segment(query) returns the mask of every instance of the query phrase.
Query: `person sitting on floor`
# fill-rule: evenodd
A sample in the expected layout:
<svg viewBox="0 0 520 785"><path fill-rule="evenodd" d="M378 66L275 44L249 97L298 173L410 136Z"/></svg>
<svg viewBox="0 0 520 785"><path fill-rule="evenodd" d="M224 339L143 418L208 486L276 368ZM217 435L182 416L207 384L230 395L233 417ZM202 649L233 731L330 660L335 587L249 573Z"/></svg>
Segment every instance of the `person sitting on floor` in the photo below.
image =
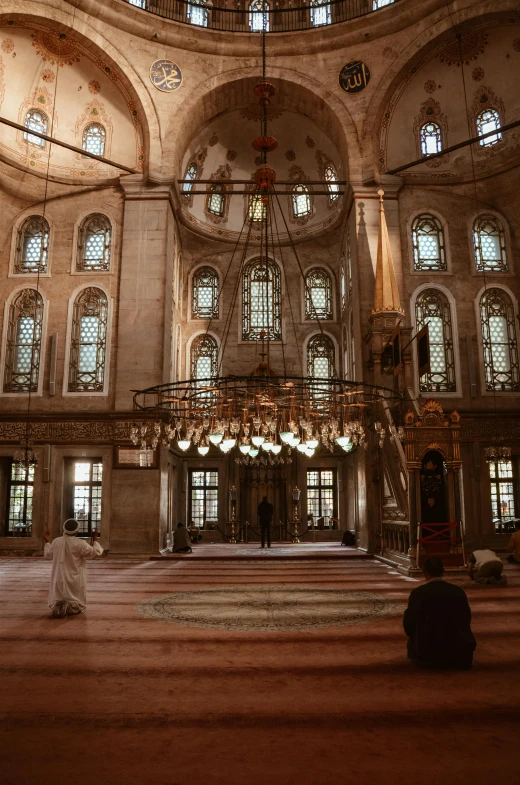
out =
<svg viewBox="0 0 520 785"><path fill-rule="evenodd" d="M174 539L172 549L172 553L191 553L192 551L190 536L188 530L184 526L182 522L178 522L177 528L174 532Z"/></svg>
<svg viewBox="0 0 520 785"><path fill-rule="evenodd" d="M508 546L508 550L512 552L507 558L508 562L515 564L515 563L520 564L520 519L515 522L515 527L516 531L512 535L509 542Z"/></svg>
<svg viewBox="0 0 520 785"><path fill-rule="evenodd" d="M507 580L506 576L502 575L503 569L503 563L496 553L488 549L481 549L473 552L473 554L469 557L468 572L472 580L479 584L502 585L507 585Z"/></svg>
<svg viewBox="0 0 520 785"><path fill-rule="evenodd" d="M84 539L78 538L79 524L75 519L67 519L63 526L63 535L54 539L51 544L49 532L44 533L45 546L43 558L53 560L48 603L52 611L52 618L61 618L83 612L86 607L86 560L94 558L103 554L103 549L97 541L97 530L93 531L92 546Z"/></svg>
<svg viewBox="0 0 520 785"><path fill-rule="evenodd" d="M423 565L423 571L426 583L412 590L403 621L404 630L408 637L408 657L420 666L435 668L455 668L467 670L471 668L476 642L471 630L471 612L467 597L463 589L443 580L444 568L441 559L433 556L426 559Z"/></svg>

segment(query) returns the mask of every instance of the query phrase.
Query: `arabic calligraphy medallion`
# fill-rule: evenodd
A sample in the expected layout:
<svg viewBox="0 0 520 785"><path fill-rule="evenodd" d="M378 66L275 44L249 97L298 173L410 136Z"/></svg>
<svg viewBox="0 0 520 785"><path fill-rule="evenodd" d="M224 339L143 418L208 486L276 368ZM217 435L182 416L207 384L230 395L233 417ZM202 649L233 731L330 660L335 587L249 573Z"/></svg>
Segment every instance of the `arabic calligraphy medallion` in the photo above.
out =
<svg viewBox="0 0 520 785"><path fill-rule="evenodd" d="M153 85L162 92L172 92L176 90L181 86L182 80L182 73L179 67L171 61L166 59L162 59L154 62L150 69L150 79Z"/></svg>
<svg viewBox="0 0 520 785"><path fill-rule="evenodd" d="M345 65L341 70L339 74L339 84L342 90L351 94L362 91L369 83L371 74L367 65L361 61L353 61Z"/></svg>

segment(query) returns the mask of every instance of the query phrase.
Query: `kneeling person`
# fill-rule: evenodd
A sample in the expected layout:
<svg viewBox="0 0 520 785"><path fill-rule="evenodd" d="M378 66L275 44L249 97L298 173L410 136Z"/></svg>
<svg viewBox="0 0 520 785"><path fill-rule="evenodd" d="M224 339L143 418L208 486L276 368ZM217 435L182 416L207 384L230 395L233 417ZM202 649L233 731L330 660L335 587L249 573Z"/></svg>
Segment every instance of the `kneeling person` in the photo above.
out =
<svg viewBox="0 0 520 785"><path fill-rule="evenodd" d="M191 553L192 551L190 534L184 526L182 522L178 522L177 528L174 532L174 537L172 549L172 553Z"/></svg>
<svg viewBox="0 0 520 785"><path fill-rule="evenodd" d="M506 576L502 575L503 569L503 563L496 553L488 549L481 549L473 552L469 559L469 566L468 571L470 576L475 582L480 584L501 585L507 585L507 580Z"/></svg>
<svg viewBox="0 0 520 785"><path fill-rule="evenodd" d="M86 609L86 560L94 558L103 554L103 549L97 541L97 531L93 536L93 545L77 537L79 525L75 519L68 519L63 526L63 536L55 538L51 543L47 531L44 536L46 543L44 549L44 558L53 560L48 604L52 610L52 617L63 617L80 613Z"/></svg>
<svg viewBox="0 0 520 785"><path fill-rule="evenodd" d="M437 557L430 557L425 560L423 567L426 583L412 590L403 621L404 630L408 636L408 657L417 664L427 667L440 667L466 669L471 668L476 642L471 630L471 612L466 594L462 588L443 580L444 568L441 560Z"/></svg>

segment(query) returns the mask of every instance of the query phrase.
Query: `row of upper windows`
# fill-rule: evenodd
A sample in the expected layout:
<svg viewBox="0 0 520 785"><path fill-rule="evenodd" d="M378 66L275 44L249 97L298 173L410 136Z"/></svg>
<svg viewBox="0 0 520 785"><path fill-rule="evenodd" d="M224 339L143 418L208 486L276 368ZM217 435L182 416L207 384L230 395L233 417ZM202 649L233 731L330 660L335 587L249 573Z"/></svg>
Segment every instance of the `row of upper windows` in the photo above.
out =
<svg viewBox="0 0 520 785"><path fill-rule="evenodd" d="M249 28L253 32L269 31L269 20L271 8L268 0L253 0L249 6ZM311 25L315 27L332 24L332 12L331 5L320 0L309 0L309 12ZM208 27L208 16L210 4L204 0L200 0L197 4L188 3L186 12L191 24L203 27ZM394 0L372 0L372 9L377 10L394 2ZM146 10L150 4L149 0L126 0L132 5Z"/></svg>
<svg viewBox="0 0 520 785"><path fill-rule="evenodd" d="M268 273L264 262L256 260L245 266L243 281L243 302L247 309L252 309L255 321L261 321L262 310L268 306L260 299L265 296L266 279L269 274L268 293L280 292L280 273L277 265L271 262ZM333 290L331 274L323 268L314 267L305 274L305 319L314 320L333 320ZM195 319L218 319L220 290L218 272L208 265L196 270L192 278L191 317ZM271 320L266 311L265 317L266 321ZM274 310L278 312L281 306L277 306ZM250 324L248 331L252 330Z"/></svg>
<svg viewBox="0 0 520 785"><path fill-rule="evenodd" d="M109 272L111 267L112 245L112 228L110 220L104 214L94 213L85 217L79 226L75 267L77 272ZM15 274L39 275L48 273L49 258L50 226L45 217L40 215L33 215L26 218L17 229L13 270Z"/></svg>
<svg viewBox="0 0 520 785"><path fill-rule="evenodd" d="M475 120L477 136L485 138L478 139L480 147L489 147L498 143L502 138L502 134L499 130L501 127L501 119L498 111L493 108L489 108L479 113ZM442 152L444 145L442 130L438 124L430 120L419 128L419 139L421 154L422 157L427 157L436 153ZM491 134L488 136L483 136L486 134Z"/></svg>
<svg viewBox="0 0 520 785"><path fill-rule="evenodd" d="M40 148L45 148L46 144L45 140L34 134L34 132L47 135L49 130L49 119L45 112L38 108L31 108L25 116L24 125L26 129L23 136L25 141ZM83 130L82 137L82 149L89 153L99 156L103 156L105 151L106 131L103 125L98 122L92 122L87 124Z"/></svg>
<svg viewBox="0 0 520 785"><path fill-rule="evenodd" d="M106 393L107 345L109 323L109 300L107 294L99 287L85 287L76 295L72 304L72 316L68 339L69 350L64 390L69 393ZM8 306L4 326L2 392L7 395L40 392L43 373L41 366L46 306L41 293L33 288L27 288L16 293Z"/></svg>
<svg viewBox="0 0 520 785"><path fill-rule="evenodd" d="M512 296L504 288L493 287L485 289L478 302L478 310L480 322L480 339L486 392L520 392L520 375L517 336L515 321L515 304ZM452 306L445 292L436 287L429 287L420 291L415 300L414 312L415 326L417 331L428 325L430 353L430 371L419 378L419 391L431 393L457 393L456 352L454 322L456 316L452 312Z"/></svg>
<svg viewBox="0 0 520 785"><path fill-rule="evenodd" d="M312 201L310 188L302 183L296 183L290 192L292 213L294 218L301 218L312 215ZM226 216L226 201L229 197L230 193L224 184L216 183L209 188L206 200L206 211L218 217ZM267 208L260 194L254 193L248 197L247 215L251 222L263 222L267 215ZM330 164L325 167L324 176L329 194L329 204L334 203L339 197L339 188L337 174L334 165ZM185 197L189 198L194 182L199 177L200 171L196 163L191 162L186 171L182 188L182 192Z"/></svg>

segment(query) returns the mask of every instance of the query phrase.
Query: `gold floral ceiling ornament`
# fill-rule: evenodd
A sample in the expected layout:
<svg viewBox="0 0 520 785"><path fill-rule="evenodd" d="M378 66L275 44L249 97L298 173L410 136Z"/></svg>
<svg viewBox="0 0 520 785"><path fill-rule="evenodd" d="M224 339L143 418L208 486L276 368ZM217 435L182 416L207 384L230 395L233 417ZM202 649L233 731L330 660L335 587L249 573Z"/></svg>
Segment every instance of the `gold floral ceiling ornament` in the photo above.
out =
<svg viewBox="0 0 520 785"><path fill-rule="evenodd" d="M40 31L32 32L32 45L45 62L60 67L67 65L71 66L80 61L81 55L76 46L76 42L74 38L64 33L60 33L56 31Z"/></svg>

